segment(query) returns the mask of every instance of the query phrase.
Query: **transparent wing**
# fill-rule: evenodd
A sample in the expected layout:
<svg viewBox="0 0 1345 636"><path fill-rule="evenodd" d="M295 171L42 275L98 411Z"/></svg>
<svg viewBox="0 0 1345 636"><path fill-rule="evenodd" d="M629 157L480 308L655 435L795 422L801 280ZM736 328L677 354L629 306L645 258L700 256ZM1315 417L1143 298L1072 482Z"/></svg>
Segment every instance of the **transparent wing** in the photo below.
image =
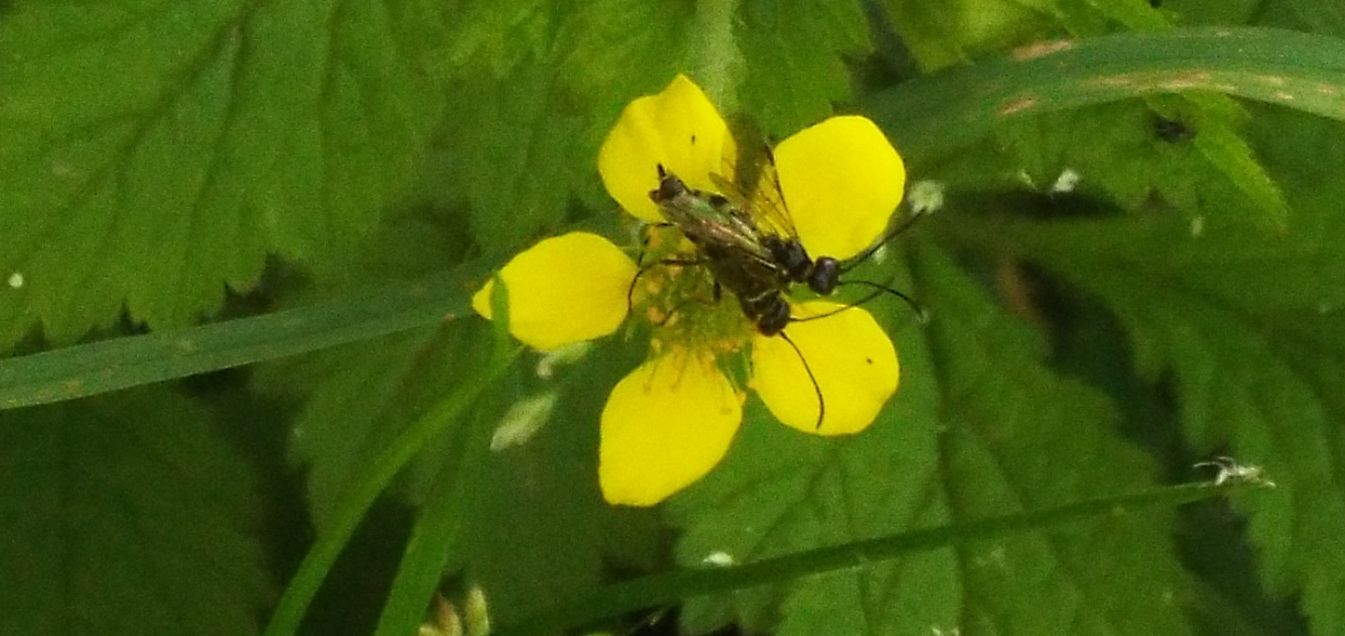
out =
<svg viewBox="0 0 1345 636"><path fill-rule="evenodd" d="M731 205L740 210L747 210L750 203L750 198L737 184L721 174L715 173L710 173L709 176L719 193L727 199Z"/></svg>
<svg viewBox="0 0 1345 636"><path fill-rule="evenodd" d="M754 259L767 263L773 263L773 258L770 252L762 242L760 234L747 215L729 199L728 209L721 209L714 221L701 224L700 231L718 245L729 247Z"/></svg>
<svg viewBox="0 0 1345 636"><path fill-rule="evenodd" d="M764 159L758 172L749 207L760 224L769 226L778 235L790 238L798 238L798 233L794 225L781 188L772 149L767 145L763 150Z"/></svg>
<svg viewBox="0 0 1345 636"><path fill-rule="evenodd" d="M710 174L711 180L726 198L738 209L747 211L750 222L758 232L789 238L797 238L798 234L793 222L780 187L772 149L764 145L759 164L754 169L745 171L750 182L747 190L720 174Z"/></svg>

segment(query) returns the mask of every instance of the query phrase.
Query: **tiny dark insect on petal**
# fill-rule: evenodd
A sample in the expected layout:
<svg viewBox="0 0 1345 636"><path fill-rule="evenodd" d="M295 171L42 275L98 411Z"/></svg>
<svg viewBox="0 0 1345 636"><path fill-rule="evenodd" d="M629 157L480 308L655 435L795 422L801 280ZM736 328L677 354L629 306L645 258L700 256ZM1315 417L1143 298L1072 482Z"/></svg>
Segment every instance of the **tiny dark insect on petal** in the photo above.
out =
<svg viewBox="0 0 1345 636"><path fill-rule="evenodd" d="M865 359L865 363L871 365L872 365L874 361L871 357L866 357Z"/></svg>

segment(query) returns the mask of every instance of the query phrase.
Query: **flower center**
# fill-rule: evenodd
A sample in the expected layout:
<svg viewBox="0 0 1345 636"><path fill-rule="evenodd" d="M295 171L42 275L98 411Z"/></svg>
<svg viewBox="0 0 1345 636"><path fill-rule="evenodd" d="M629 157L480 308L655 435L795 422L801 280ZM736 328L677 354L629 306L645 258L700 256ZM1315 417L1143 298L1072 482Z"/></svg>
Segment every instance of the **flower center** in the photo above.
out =
<svg viewBox="0 0 1345 636"><path fill-rule="evenodd" d="M711 272L695 249L675 228L650 227L649 239L645 247L642 271L632 292L632 316L647 323L652 330L651 345L657 353L677 346L710 351L718 355L736 353L747 347L754 329L731 294L717 285Z"/></svg>

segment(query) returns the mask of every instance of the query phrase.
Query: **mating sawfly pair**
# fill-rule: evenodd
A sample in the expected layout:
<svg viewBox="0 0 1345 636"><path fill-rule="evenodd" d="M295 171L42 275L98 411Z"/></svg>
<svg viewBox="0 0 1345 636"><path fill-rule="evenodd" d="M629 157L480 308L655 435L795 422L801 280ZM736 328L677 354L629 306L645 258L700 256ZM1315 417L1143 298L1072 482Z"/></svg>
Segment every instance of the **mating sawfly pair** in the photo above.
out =
<svg viewBox="0 0 1345 636"><path fill-rule="evenodd" d="M710 175L720 193L703 192L692 188L662 165L658 166L659 186L648 194L668 222L659 225L675 228L695 247L694 257L659 261L658 265L706 268L713 279L716 301L725 289L735 297L743 313L762 336L779 336L795 350L809 377L819 402L817 426L822 424L825 408L822 392L805 357L785 331L790 323L821 319L865 303L886 292L908 303L923 319L923 311L910 297L886 285L862 280L841 280L841 276L873 255L882 246L909 227L919 216L911 215L885 233L877 242L856 256L843 262L830 256L808 254L798 236L783 195L768 147L749 194L725 178ZM803 285L819 296L830 296L839 286L858 285L870 288L869 294L837 310L803 317L792 316L788 297L796 285Z"/></svg>

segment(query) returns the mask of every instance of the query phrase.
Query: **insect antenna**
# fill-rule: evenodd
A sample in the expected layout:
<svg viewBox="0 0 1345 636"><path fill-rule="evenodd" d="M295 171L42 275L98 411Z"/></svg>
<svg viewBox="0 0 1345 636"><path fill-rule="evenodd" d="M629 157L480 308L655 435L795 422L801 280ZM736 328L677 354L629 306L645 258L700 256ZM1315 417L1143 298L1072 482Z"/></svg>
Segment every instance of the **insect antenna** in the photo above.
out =
<svg viewBox="0 0 1345 636"><path fill-rule="evenodd" d="M854 285L861 285L874 289L870 293L860 300L856 305L869 301L883 293L888 293L897 297L907 304L916 316L917 320L923 324L928 322L928 313L926 309L905 293L886 285L864 280L854 280L852 281L840 281L837 286Z"/></svg>
<svg viewBox="0 0 1345 636"><path fill-rule="evenodd" d="M878 241L862 252L857 256L847 260L844 264L840 266L837 273L845 273L869 258L878 250L884 246L890 241L907 230L927 213L919 211L914 211L892 228Z"/></svg>
<svg viewBox="0 0 1345 636"><path fill-rule="evenodd" d="M778 334L784 341L790 345L798 356L813 386L818 402L819 408L819 412L816 425L817 430L821 428L825 412L825 402L820 387L810 366L797 345L784 331L780 331Z"/></svg>
<svg viewBox="0 0 1345 636"><path fill-rule="evenodd" d="M840 281L837 286L860 285L869 287L873 290L855 302L821 314L797 318L791 318L791 322L804 322L829 317L851 308L863 305L884 293L889 293L899 298L907 304L916 315L916 319L922 324L928 323L928 312L912 298L900 291L886 285L863 280Z"/></svg>

